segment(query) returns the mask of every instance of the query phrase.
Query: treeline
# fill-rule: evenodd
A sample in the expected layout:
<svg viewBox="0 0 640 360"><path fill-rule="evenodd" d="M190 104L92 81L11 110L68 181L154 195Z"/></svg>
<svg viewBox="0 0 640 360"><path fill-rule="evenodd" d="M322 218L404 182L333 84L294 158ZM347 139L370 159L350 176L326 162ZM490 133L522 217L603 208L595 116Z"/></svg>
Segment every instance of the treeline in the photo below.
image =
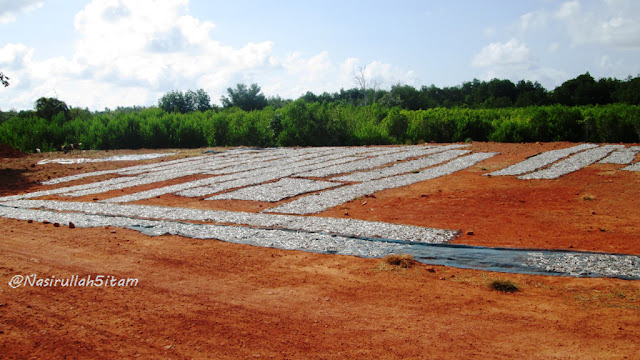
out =
<svg viewBox="0 0 640 360"><path fill-rule="evenodd" d="M228 95L221 98L222 107L213 105L205 90L172 91L159 98L158 107L133 107L91 112L86 109L68 107L63 101L53 98L39 98L33 110L0 112L0 141L27 152L39 148L44 151L54 150L65 144L80 143L87 149L188 148L207 146L310 146L400 144L427 142L494 141L508 142L551 141L640 142L640 78L595 80L587 73L567 81L550 93L537 83L523 80L515 84L508 80L474 81L450 88L424 87L419 89L406 85L396 85L387 90L365 87L318 95L309 92L295 101L275 97L265 98L257 84L248 85L240 84L227 90Z"/></svg>
<svg viewBox="0 0 640 360"><path fill-rule="evenodd" d="M588 72L566 82L549 92L540 83L522 80L516 83L507 80L494 79L487 82L475 79L457 86L440 88L433 85L423 86L419 89L409 85L397 84L386 90L364 85L360 87L329 93L316 94L309 92L300 97L309 103L317 102L338 103L363 106L377 104L387 107L398 107L408 110L419 110L442 107L447 108L461 107L490 109L497 108L560 105L570 106L619 104L640 105L640 77L629 77L625 80L610 78L602 78L596 81ZM260 91L260 87L253 83L250 87L239 83L235 88L227 88L228 96L221 97L221 102L224 108L235 106L247 111L261 109L267 106L281 107L293 101L276 97L266 98ZM178 112L183 113L219 108L210 104L209 96L202 90L185 92L175 91L165 94L159 101L158 106L168 112ZM367 83L362 79L361 84Z"/></svg>
<svg viewBox="0 0 640 360"><path fill-rule="evenodd" d="M309 92L301 97L310 102L345 102L353 104L364 104L379 103L385 106L397 106L409 110L417 110L444 107L497 108L539 106L559 104L567 106L590 105L603 105L617 103L640 105L640 77L629 77L625 80L602 78L596 81L588 72L562 84L552 91L548 91L540 83L522 80L514 84L509 80L494 79L488 82L475 79L458 86L440 88L433 85L417 89L409 85L393 85L389 91L372 88L356 88L348 90L343 89L333 94L325 93L318 95Z"/></svg>
<svg viewBox="0 0 640 360"><path fill-rule="evenodd" d="M362 106L333 102L308 102L302 98L278 108L269 105L261 110L245 111L236 107L218 110L197 111L185 114L165 111L157 107L104 112L98 114L78 109L70 109L70 119L62 111L49 120L37 116L23 117L16 116L0 124L0 142L30 153L36 148L51 152L63 144L81 142L86 149L190 148L209 146L323 146L391 144L413 144L427 142L497 141L503 142L557 141L626 142L640 142L640 106L619 104L568 107L560 105L492 109L440 108L421 110L409 110L377 104Z"/></svg>

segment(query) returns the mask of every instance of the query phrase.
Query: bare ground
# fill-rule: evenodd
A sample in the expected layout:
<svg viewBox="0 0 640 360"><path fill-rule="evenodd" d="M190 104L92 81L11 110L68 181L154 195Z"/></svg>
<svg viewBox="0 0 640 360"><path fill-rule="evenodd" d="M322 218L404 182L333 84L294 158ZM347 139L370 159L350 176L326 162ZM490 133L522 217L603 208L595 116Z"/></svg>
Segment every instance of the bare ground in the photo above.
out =
<svg viewBox="0 0 640 360"><path fill-rule="evenodd" d="M341 358L422 359L517 358L540 359L640 359L640 281L576 278L506 274L423 265L403 270L386 264L382 260L281 250L171 236L148 237L134 231L115 228L74 228L0 218L0 353L2 358L253 358L326 359ZM539 152L570 146L566 143L522 144L473 143L472 151L499 151L500 155L453 175L375 194L375 198L350 202L320 214L464 230L457 243L474 245L591 250L640 255L640 173L619 171L620 165L597 164L555 180L522 181L511 177L489 177L481 175L505 167ZM149 162L34 165L39 160L57 154L37 154L1 159L0 194L5 195L50 188L37 184L47 178ZM8 287L8 281L16 274L33 274L43 277L103 275L140 279L137 287ZM259 211L263 205L237 201L188 201L169 194L138 203ZM507 279L519 286L519 293L503 293L489 288L491 280ZM77 153L69 156L102 157L131 151ZM198 154L203 150L188 150L168 159Z"/></svg>

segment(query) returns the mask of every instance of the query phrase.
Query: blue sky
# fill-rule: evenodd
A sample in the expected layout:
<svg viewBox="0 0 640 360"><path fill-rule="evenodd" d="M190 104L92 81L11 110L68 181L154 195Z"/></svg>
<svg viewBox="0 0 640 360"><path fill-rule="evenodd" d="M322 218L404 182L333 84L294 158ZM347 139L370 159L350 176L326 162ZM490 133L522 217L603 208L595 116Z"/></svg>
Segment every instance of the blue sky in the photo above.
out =
<svg viewBox="0 0 640 360"><path fill-rule="evenodd" d="M205 89L215 103L236 83L258 83L266 95L296 98L308 91L319 93L355 87L354 74L361 67L370 83L386 90L395 84L454 86L473 79L489 80L494 78L537 81L550 90L567 80L588 71L596 78L609 77L623 78L640 75L640 0L602 0L370 1L304 1L106 0L0 0L0 71L11 78L11 86L0 89L0 109L31 109L36 99L43 96L57 97L72 106L97 110L134 105L154 105L162 94L172 90Z"/></svg>

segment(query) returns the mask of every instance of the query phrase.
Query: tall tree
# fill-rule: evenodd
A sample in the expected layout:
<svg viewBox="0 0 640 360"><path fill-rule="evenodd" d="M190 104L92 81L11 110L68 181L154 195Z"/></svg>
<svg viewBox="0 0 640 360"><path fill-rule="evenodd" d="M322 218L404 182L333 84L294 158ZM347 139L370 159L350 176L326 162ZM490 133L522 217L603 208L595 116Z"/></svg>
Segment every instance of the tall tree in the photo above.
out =
<svg viewBox="0 0 640 360"><path fill-rule="evenodd" d="M185 99L185 94L181 91L172 91L162 96L159 100L158 106L162 109L167 112L171 112L186 113L190 111L191 107L186 98Z"/></svg>
<svg viewBox="0 0 640 360"><path fill-rule="evenodd" d="M196 92L190 91L187 92L187 97L190 98L194 111L201 111L203 112L211 109L211 101L209 96L204 89L198 89Z"/></svg>
<svg viewBox="0 0 640 360"><path fill-rule="evenodd" d="M574 79L571 79L565 82L554 90L553 95L555 101L560 104L570 106L596 104L600 103L597 92L597 84L594 78L587 71L587 73L580 75Z"/></svg>
<svg viewBox="0 0 640 360"><path fill-rule="evenodd" d="M400 101L400 106L405 109L413 110L417 110L421 109L426 108L426 104L421 101L421 93L412 86L408 85L397 84L392 86L390 91L391 97Z"/></svg>
<svg viewBox="0 0 640 360"><path fill-rule="evenodd" d="M548 102L548 93L540 83L522 80L520 80L516 86L517 93L517 97L516 101L514 105L518 107L522 107L538 105L546 105Z"/></svg>
<svg viewBox="0 0 640 360"><path fill-rule="evenodd" d="M354 81L358 86L364 97L364 106L375 103L376 99L376 93L380 85L378 80L371 80L367 78L365 73L366 69L366 65L365 67L359 67L358 71L354 71Z"/></svg>
<svg viewBox="0 0 640 360"><path fill-rule="evenodd" d="M487 83L488 100L485 100L485 104L489 104L493 107L507 107L513 105L516 99L517 95L516 86L509 80L502 80L495 78Z"/></svg>
<svg viewBox="0 0 640 360"><path fill-rule="evenodd" d="M51 98L41 97L36 101L35 106L36 115L41 118L49 120L53 120L54 116L60 113L63 113L66 120L70 120L71 118L70 110L65 102L57 99L58 98Z"/></svg>
<svg viewBox="0 0 640 360"><path fill-rule="evenodd" d="M264 94L261 93L261 88L255 83L248 87L244 84L237 84L235 89L231 88L227 89L228 96L221 96L221 102L225 108L234 107L238 107L245 111L260 110L267 106L268 102Z"/></svg>
<svg viewBox="0 0 640 360"><path fill-rule="evenodd" d="M159 99L158 106L166 112L173 112L186 113L194 111L205 111L211 109L210 96L202 89L195 91L189 90L184 93L181 91L172 91L164 95Z"/></svg>
<svg viewBox="0 0 640 360"><path fill-rule="evenodd" d="M640 105L640 76L633 78L630 76L625 80L627 81L622 82L613 95L615 101L628 104Z"/></svg>

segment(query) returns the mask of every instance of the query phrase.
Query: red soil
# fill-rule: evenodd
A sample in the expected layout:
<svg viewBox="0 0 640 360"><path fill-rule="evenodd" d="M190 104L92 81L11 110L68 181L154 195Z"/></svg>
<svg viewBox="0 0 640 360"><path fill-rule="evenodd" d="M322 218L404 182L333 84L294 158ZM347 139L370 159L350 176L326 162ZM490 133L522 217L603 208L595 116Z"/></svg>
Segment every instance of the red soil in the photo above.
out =
<svg viewBox="0 0 640 360"><path fill-rule="evenodd" d="M8 145L0 143L0 158L14 158L26 156L26 154Z"/></svg>
<svg viewBox="0 0 640 360"><path fill-rule="evenodd" d="M394 268L381 260L290 251L171 236L148 237L134 231L115 228L71 228L0 218L0 350L1 358L193 358L240 359L252 358L295 359L371 358L392 359L493 359L516 358L539 359L639 359L640 317L640 282L614 279L586 279L506 274L422 265L407 269ZM640 254L640 203L640 173L618 171L621 165L594 165L556 180L523 181L510 177L489 177L481 175L511 165L535 153L570 146L566 143L536 144L473 143L473 151L496 151L502 153L469 169L450 176L379 193L324 212L322 216L347 217L464 230L457 243L493 246L575 249ZM25 183L19 187L0 181L0 192L7 194L52 188L35 184L48 178L135 164L129 163L51 164L29 167L47 154L36 154L3 162L4 169L20 170ZM34 274L41 278L96 275L139 278L137 287L22 287L14 289L7 285L12 276ZM258 211L271 204L224 201L198 201L166 195L138 203ZM521 290L510 295L493 290L487 284L496 279L512 280Z"/></svg>

